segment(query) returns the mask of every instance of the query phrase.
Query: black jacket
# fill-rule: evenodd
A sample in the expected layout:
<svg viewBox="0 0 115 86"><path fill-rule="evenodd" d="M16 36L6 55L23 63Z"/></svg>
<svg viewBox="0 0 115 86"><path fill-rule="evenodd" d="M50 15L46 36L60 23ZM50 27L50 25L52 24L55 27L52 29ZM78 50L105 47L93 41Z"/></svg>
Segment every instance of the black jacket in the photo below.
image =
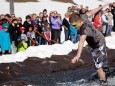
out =
<svg viewBox="0 0 115 86"><path fill-rule="evenodd" d="M111 11L113 15L113 19L115 20L115 7L113 7L113 9Z"/></svg>
<svg viewBox="0 0 115 86"><path fill-rule="evenodd" d="M66 18L64 18L62 22L63 25L68 28L69 31L70 25Z"/></svg>

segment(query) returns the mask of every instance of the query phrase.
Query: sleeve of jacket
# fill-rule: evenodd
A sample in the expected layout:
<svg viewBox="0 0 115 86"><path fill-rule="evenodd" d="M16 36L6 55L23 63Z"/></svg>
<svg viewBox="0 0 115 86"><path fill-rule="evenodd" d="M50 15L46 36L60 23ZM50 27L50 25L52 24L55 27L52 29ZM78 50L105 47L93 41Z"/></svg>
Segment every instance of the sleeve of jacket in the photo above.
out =
<svg viewBox="0 0 115 86"><path fill-rule="evenodd" d="M55 21L55 20L52 16L51 18L51 22L54 26L55 25L58 23L56 22Z"/></svg>
<svg viewBox="0 0 115 86"><path fill-rule="evenodd" d="M9 48L7 49L11 50L11 42L9 32L8 35L8 40Z"/></svg>
<svg viewBox="0 0 115 86"><path fill-rule="evenodd" d="M58 18L58 22L61 26L62 24L62 22L60 18Z"/></svg>

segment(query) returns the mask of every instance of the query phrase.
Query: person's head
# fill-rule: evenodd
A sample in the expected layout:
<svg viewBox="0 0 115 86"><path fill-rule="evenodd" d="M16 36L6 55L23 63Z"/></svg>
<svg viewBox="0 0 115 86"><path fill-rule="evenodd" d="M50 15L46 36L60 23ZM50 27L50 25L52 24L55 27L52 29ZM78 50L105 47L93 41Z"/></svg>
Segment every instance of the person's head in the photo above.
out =
<svg viewBox="0 0 115 86"><path fill-rule="evenodd" d="M4 23L2 26L2 28L4 31L8 31L9 25L8 23Z"/></svg>
<svg viewBox="0 0 115 86"><path fill-rule="evenodd" d="M7 23L8 23L8 20L4 18L2 19L0 20L2 20L2 24Z"/></svg>
<svg viewBox="0 0 115 86"><path fill-rule="evenodd" d="M11 18L14 19L15 17L16 19L15 14L11 14Z"/></svg>
<svg viewBox="0 0 115 86"><path fill-rule="evenodd" d="M22 24L22 18L20 17L18 17L17 20L19 24Z"/></svg>
<svg viewBox="0 0 115 86"><path fill-rule="evenodd" d="M72 9L71 7L68 7L68 8L69 13Z"/></svg>
<svg viewBox="0 0 115 86"><path fill-rule="evenodd" d="M26 16L26 21L30 21L31 20L31 16L29 15Z"/></svg>
<svg viewBox="0 0 115 86"><path fill-rule="evenodd" d="M47 16L43 16L43 21L47 21Z"/></svg>
<svg viewBox="0 0 115 86"><path fill-rule="evenodd" d="M47 22L44 26L45 29L50 29L50 24L48 23Z"/></svg>
<svg viewBox="0 0 115 86"><path fill-rule="evenodd" d="M0 16L0 19L4 19L5 17L4 13L3 15L2 13Z"/></svg>
<svg viewBox="0 0 115 86"><path fill-rule="evenodd" d="M84 21L83 20L80 16L79 14L74 13L72 14L71 15L69 19L69 23L70 21L71 25L77 29L81 29L80 28L83 24Z"/></svg>
<svg viewBox="0 0 115 86"><path fill-rule="evenodd" d="M68 18L68 14L66 12L65 17L66 18Z"/></svg>
<svg viewBox="0 0 115 86"><path fill-rule="evenodd" d="M35 29L34 28L31 24L28 29L30 33L31 32Z"/></svg>
<svg viewBox="0 0 115 86"><path fill-rule="evenodd" d="M43 12L40 12L39 15L40 18L44 17L43 16Z"/></svg>
<svg viewBox="0 0 115 86"><path fill-rule="evenodd" d="M115 2L113 2L113 7L115 7Z"/></svg>
<svg viewBox="0 0 115 86"><path fill-rule="evenodd" d="M55 15L54 12L50 12L50 17L53 17Z"/></svg>
<svg viewBox="0 0 115 86"><path fill-rule="evenodd" d="M109 9L110 8L106 8L106 13L108 13Z"/></svg>
<svg viewBox="0 0 115 86"><path fill-rule="evenodd" d="M47 14L47 9L44 9L43 12L43 14Z"/></svg>
<svg viewBox="0 0 115 86"><path fill-rule="evenodd" d="M10 14L6 14L5 17L5 19L10 20L11 17Z"/></svg>
<svg viewBox="0 0 115 86"><path fill-rule="evenodd" d="M78 10L78 4L74 6L74 10Z"/></svg>
<svg viewBox="0 0 115 86"><path fill-rule="evenodd" d="M97 15L99 15L101 17L103 13L102 9L101 11L100 9L97 13Z"/></svg>
<svg viewBox="0 0 115 86"><path fill-rule="evenodd" d="M58 16L61 20L62 19L61 14L58 14Z"/></svg>
<svg viewBox="0 0 115 86"><path fill-rule="evenodd" d="M82 14L85 14L86 13L86 9L84 8L80 9L82 10Z"/></svg>
<svg viewBox="0 0 115 86"><path fill-rule="evenodd" d="M17 27L18 22L17 19L13 19L12 21L12 25L16 27Z"/></svg>
<svg viewBox="0 0 115 86"><path fill-rule="evenodd" d="M80 9L84 8L83 7L83 5L80 5Z"/></svg>
<svg viewBox="0 0 115 86"><path fill-rule="evenodd" d="M89 11L89 7L87 5L85 8L86 11Z"/></svg>
<svg viewBox="0 0 115 86"><path fill-rule="evenodd" d="M56 11L54 11L54 17L58 17L58 12Z"/></svg>
<svg viewBox="0 0 115 86"><path fill-rule="evenodd" d="M37 16L34 12L32 15L32 19L36 19Z"/></svg>
<svg viewBox="0 0 115 86"><path fill-rule="evenodd" d="M25 32L25 28L24 27L20 27L20 32L23 33Z"/></svg>

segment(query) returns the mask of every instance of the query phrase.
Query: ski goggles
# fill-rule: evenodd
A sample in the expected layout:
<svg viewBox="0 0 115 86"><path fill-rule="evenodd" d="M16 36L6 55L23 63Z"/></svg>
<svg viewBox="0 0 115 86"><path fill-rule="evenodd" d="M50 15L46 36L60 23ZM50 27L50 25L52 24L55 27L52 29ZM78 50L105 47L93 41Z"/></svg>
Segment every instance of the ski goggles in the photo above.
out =
<svg viewBox="0 0 115 86"><path fill-rule="evenodd" d="M80 21L79 21L74 24L72 24L73 27L77 27L79 25Z"/></svg>

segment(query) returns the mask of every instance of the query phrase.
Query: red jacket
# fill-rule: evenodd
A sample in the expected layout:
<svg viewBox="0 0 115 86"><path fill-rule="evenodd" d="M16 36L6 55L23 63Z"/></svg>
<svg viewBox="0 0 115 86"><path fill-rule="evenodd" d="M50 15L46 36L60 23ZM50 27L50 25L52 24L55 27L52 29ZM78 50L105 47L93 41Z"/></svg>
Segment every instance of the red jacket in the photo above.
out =
<svg viewBox="0 0 115 86"><path fill-rule="evenodd" d="M101 17L98 16L100 15L96 15L94 19L93 25L95 26L97 30L99 29L98 26L101 26Z"/></svg>

